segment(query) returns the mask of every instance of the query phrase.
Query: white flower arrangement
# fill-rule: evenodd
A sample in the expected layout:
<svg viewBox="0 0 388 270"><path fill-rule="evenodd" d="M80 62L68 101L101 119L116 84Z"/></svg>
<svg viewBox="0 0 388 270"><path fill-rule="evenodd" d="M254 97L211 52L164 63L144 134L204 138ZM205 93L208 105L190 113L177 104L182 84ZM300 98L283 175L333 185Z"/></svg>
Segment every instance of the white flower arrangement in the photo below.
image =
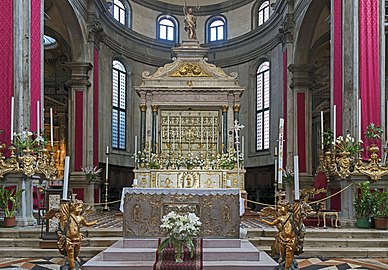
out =
<svg viewBox="0 0 388 270"><path fill-rule="evenodd" d="M199 234L200 230L201 223L198 217L193 213L189 213L185 215L178 214L173 211L162 217L160 228L168 237L159 245L158 252L160 253L166 248L169 243L173 243L172 244L176 250L183 247L185 245L187 245L191 253L191 257L193 256L194 248L193 238Z"/></svg>

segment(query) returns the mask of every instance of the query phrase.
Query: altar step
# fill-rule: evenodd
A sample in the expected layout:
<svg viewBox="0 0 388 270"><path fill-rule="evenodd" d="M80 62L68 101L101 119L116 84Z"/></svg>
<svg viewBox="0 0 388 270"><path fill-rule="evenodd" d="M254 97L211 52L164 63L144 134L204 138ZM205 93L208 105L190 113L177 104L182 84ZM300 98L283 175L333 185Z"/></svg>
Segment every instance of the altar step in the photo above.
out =
<svg viewBox="0 0 388 270"><path fill-rule="evenodd" d="M273 269L277 264L265 252L261 252L254 247L249 241L236 239L203 239L203 269L216 270L224 270L226 267L230 270ZM135 269L141 270L144 269L151 270L156 259L156 250L158 243L158 239L124 239L117 242L113 245L93 258L83 265L83 270L91 270L110 269L114 270Z"/></svg>
<svg viewBox="0 0 388 270"><path fill-rule="evenodd" d="M359 258L376 257L384 258L388 256L388 230L360 229L353 228L339 229L307 228L304 247L304 253L299 257L343 257ZM39 228L13 228L11 229L1 228L0 233L0 257L56 257L61 256L56 246L56 241L43 241L40 237L41 233ZM86 258L91 258L116 242L122 239L122 228L97 229L91 228L81 228L86 238L82 242L81 252L80 256ZM270 251L270 247L274 241L274 236L277 231L275 228L249 228L247 236L249 241L261 251ZM45 249L40 248L43 242L47 245Z"/></svg>
<svg viewBox="0 0 388 270"><path fill-rule="evenodd" d="M299 257L309 258L310 257L324 257L328 258L332 257L341 258L368 258L372 257L379 258L384 258L388 257L388 230L360 229L355 228L347 229L342 229L330 228L326 229L320 228L307 228L304 243L304 251ZM263 251L270 252L277 229L273 228L268 228L264 229L248 229L247 238L254 246Z"/></svg>

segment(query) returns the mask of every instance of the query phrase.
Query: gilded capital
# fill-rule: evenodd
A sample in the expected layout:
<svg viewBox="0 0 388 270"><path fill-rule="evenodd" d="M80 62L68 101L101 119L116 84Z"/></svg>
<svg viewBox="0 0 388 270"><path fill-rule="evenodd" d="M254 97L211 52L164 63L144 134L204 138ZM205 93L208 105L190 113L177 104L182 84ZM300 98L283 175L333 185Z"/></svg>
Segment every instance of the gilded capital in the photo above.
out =
<svg viewBox="0 0 388 270"><path fill-rule="evenodd" d="M228 111L228 105L223 105L222 107L222 111L223 113Z"/></svg>
<svg viewBox="0 0 388 270"><path fill-rule="evenodd" d="M145 112L147 108L147 105L145 104L141 104L139 105L140 111Z"/></svg>
<svg viewBox="0 0 388 270"><path fill-rule="evenodd" d="M153 112L157 112L158 110L158 106L156 105L152 105L151 107Z"/></svg>
<svg viewBox="0 0 388 270"><path fill-rule="evenodd" d="M240 104L235 104L233 107L233 111L235 112L239 112L240 110Z"/></svg>

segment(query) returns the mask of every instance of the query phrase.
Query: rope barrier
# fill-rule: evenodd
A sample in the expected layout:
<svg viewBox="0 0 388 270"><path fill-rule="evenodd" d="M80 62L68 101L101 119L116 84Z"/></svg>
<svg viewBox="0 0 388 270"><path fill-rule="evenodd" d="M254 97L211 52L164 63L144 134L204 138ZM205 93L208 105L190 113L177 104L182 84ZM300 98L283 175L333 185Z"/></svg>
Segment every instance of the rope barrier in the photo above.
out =
<svg viewBox="0 0 388 270"><path fill-rule="evenodd" d="M319 203L326 200L330 199L330 198L335 196L341 193L347 189L354 184L352 183L349 184L349 185L342 189L336 192L335 193L328 196L319 200L313 202L309 202L310 205ZM250 200L246 200L249 202L256 204L265 206L276 207L275 205L267 204L254 201Z"/></svg>
<svg viewBox="0 0 388 270"><path fill-rule="evenodd" d="M94 205L95 206L109 204L113 204L119 202L121 202L121 200L117 200L115 201L110 202L104 203L106 202L98 203L93 203L95 204L89 203L83 203L86 205Z"/></svg>

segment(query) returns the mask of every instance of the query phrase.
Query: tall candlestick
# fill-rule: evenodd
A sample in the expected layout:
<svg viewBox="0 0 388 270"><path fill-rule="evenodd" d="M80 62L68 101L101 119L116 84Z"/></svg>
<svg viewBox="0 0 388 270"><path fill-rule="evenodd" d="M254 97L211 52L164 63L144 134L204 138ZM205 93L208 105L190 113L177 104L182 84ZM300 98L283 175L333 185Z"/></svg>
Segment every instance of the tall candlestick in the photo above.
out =
<svg viewBox="0 0 388 270"><path fill-rule="evenodd" d="M282 185L283 163L283 145L284 123L284 119L282 118L280 118L279 125L279 137L278 146L279 150L278 161L278 184Z"/></svg>
<svg viewBox="0 0 388 270"><path fill-rule="evenodd" d="M323 111L320 112L321 122L321 149L324 150L324 121L323 123L324 119Z"/></svg>
<svg viewBox="0 0 388 270"><path fill-rule="evenodd" d="M362 116L361 111L361 99L359 99L358 102L358 139L359 141L362 140L362 131L361 116Z"/></svg>
<svg viewBox="0 0 388 270"><path fill-rule="evenodd" d="M53 147L53 112L51 107L50 109L50 135L51 147Z"/></svg>
<svg viewBox="0 0 388 270"><path fill-rule="evenodd" d="M135 136L135 142L134 146L135 152L134 150L136 156L137 154L137 136Z"/></svg>
<svg viewBox="0 0 388 270"><path fill-rule="evenodd" d="M62 198L65 200L67 200L68 188L69 173L69 169L70 157L68 156L65 157L64 174L63 191Z"/></svg>
<svg viewBox="0 0 388 270"><path fill-rule="evenodd" d="M11 126L10 124L11 133L10 138L11 136L11 143L13 143L13 139L14 127L13 123L14 121L14 98L12 95L11 100Z"/></svg>
<svg viewBox="0 0 388 270"><path fill-rule="evenodd" d="M333 140L335 144L335 142L337 137L336 134L336 105L334 105L333 108Z"/></svg>
<svg viewBox="0 0 388 270"><path fill-rule="evenodd" d="M294 156L294 188L295 200L299 200L300 199L299 188L299 172L298 159L298 155Z"/></svg>
<svg viewBox="0 0 388 270"><path fill-rule="evenodd" d="M40 136L40 102L38 99L37 104L37 135Z"/></svg>

